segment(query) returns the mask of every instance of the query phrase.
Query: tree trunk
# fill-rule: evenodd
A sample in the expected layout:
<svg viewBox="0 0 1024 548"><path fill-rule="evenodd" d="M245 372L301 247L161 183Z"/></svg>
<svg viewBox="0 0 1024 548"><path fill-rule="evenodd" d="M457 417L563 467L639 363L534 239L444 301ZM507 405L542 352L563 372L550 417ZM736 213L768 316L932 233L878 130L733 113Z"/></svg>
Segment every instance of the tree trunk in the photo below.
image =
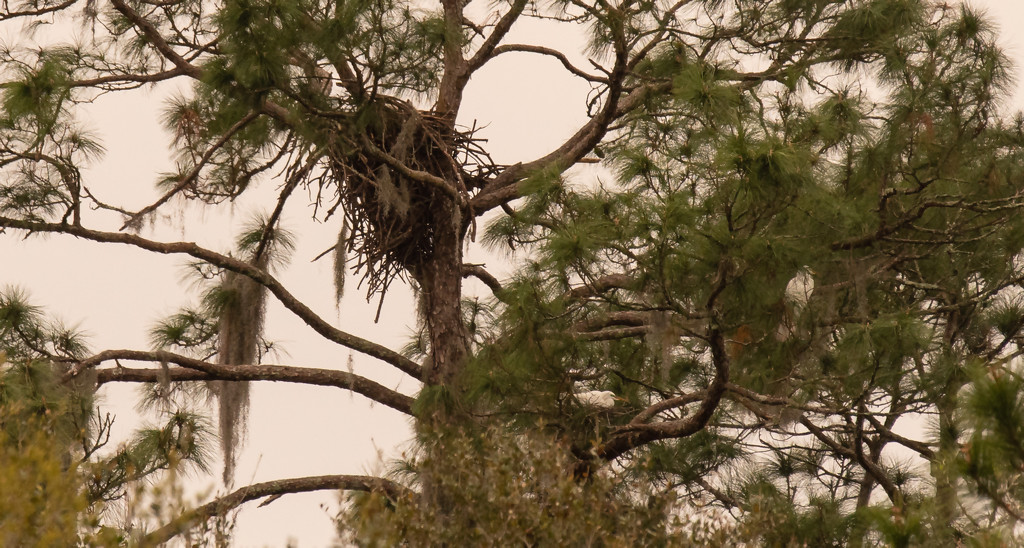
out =
<svg viewBox="0 0 1024 548"><path fill-rule="evenodd" d="M461 306L462 284L461 268L462 260L462 233L461 212L457 204L450 200L445 200L434 213L433 226L433 246L431 255L414 274L422 292L424 321L426 325L430 348L429 363L425 364L423 382L428 385L442 385L452 388L469 354L468 335L462 320Z"/></svg>
<svg viewBox="0 0 1024 548"><path fill-rule="evenodd" d="M958 500L957 489L957 472L954 467L958 446L955 433L956 429L953 416L956 406L956 395L963 383L951 381L944 396L940 400L937 407L939 422L939 446L931 462L931 474L935 481L935 491L937 518L937 532L943 540L951 540L955 534L954 525Z"/></svg>
<svg viewBox="0 0 1024 548"><path fill-rule="evenodd" d="M956 460L959 448L957 432L954 416L957 404L959 391L967 381L958 366L950 374L942 394L935 403L939 421L938 448L930 464L931 474L935 482L936 524L937 541L951 541L955 536L955 522L958 502ZM944 337L946 348L953 348L959 337L966 327L970 317L961 316L961 308L955 308L947 315ZM948 359L957 360L953 355Z"/></svg>

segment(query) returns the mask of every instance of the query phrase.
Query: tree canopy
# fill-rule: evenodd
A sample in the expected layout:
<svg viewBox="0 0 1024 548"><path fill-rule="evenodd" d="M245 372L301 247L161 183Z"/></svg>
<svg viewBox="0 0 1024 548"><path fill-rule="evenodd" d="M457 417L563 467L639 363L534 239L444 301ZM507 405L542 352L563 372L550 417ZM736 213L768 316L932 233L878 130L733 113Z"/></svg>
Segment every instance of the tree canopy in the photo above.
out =
<svg viewBox="0 0 1024 548"><path fill-rule="evenodd" d="M156 545L182 534L224 543L218 522L244 502L317 489L353 492L337 521L340 538L361 545L427 544L872 546L957 545L1001 546L1019 542L1024 509L1024 361L1024 119L1001 106L1013 72L988 20L969 6L922 0L531 0L411 2L395 0L33 0L7 4L0 20L18 31L4 47L0 127L0 237L67 235L91 245L115 243L183 259L195 285L180 289L183 308L150 328L150 348L91 348L12 287L0 295L0 454L25 454L44 494L18 504L76 523L77 543ZM384 475L303 476L249 485L140 529L117 523L108 508L182 470L209 471L215 437L224 456L223 481L231 486L252 384L263 380L342 388L411 417L416 447ZM587 86L586 118L565 141L532 159L505 165L462 109L472 76L505 55L554 61ZM83 169L106 153L81 116L88 103L144 86L178 90L161 108L175 170L152 175L156 193L138 209L96 191ZM317 222L334 228L333 281L318 298L333 304L355 288L380 306L397 285L414 289L416 334L405 348L392 348L342 330L282 282L297 237ZM338 349L339 364L353 351L416 382L418 391L408 395L347 368L272 365L273 335L264 328L267 302L272 300ZM250 220L239 224L234 247L158 237L169 213L194 203L219 216L250 196L266 197ZM139 399L165 421L108 451L109 419L93 411L92 395L110 383L144 383ZM575 51L512 39L533 20L586 37ZM71 41L45 34L50 21L76 31ZM0 538L29 532L0 516ZM286 205L306 205L305 218L283 222ZM487 270L507 260L514 273L500 278ZM490 265L467 260L479 248L491 254Z"/></svg>

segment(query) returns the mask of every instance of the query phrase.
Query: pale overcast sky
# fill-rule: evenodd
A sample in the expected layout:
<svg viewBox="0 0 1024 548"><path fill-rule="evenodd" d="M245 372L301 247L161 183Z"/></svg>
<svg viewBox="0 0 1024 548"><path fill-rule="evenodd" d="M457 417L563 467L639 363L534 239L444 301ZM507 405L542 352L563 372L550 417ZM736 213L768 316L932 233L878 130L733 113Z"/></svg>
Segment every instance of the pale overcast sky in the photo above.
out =
<svg viewBox="0 0 1024 548"><path fill-rule="evenodd" d="M188 302L180 287L182 257L160 257L118 246L94 244L56 236L20 241L10 236L0 237L0 255L5 263L0 275L0 285L17 285L30 289L33 300L89 333L91 348L148 348L146 330L155 320ZM399 413L334 389L254 382L250 418L251 432L237 469L236 485L294 476L380 472L386 459L399 455L410 433L407 421ZM485 134L497 162L511 162L532 158L559 144L583 119L588 87L565 74L557 63L504 56L474 77L468 89L462 123L489 124ZM158 131L161 102L170 90L136 92L101 99L88 110L89 124L99 132L108 152L104 161L86 173L88 184L100 194L141 206L152 199L155 173L170 169L166 135ZM330 260L309 264L310 259L334 243L338 226L309 223L309 209L293 203L285 219L301 230L292 266L281 277L286 286L324 318L337 319L341 328L397 349L403 346L412 323L411 298L405 289L396 289L385 303L379 326L372 323L374 309L351 284L339 311L333 307ZM331 492L288 496L263 509L250 502L239 515L236 546L284 546L289 538L298 539L301 547L327 546L334 537L332 521L338 496ZM311 367L346 368L349 352L323 340L272 301L268 312L267 333L288 351L279 362ZM235 206L231 218L190 209L150 236L167 240L194 239L216 249L227 249L232 235L225 227L244 223L255 202L248 200ZM1001 30L1002 44L1014 59L1024 59L1024 3L1019 0L980 0L972 3L985 9ZM134 385L104 388L104 407L118 414L119 433L123 436L138 424ZM390 367L355 355L355 371L412 395L418 389L412 382L401 383ZM546 24L534 24L517 32L516 40L535 43L572 42L572 37L559 36ZM1015 109L1024 104L1024 86L1018 78L1011 103ZM215 488L215 478L196 478L197 488ZM10 36L12 29L0 27L0 37ZM496 267L493 258L475 257Z"/></svg>

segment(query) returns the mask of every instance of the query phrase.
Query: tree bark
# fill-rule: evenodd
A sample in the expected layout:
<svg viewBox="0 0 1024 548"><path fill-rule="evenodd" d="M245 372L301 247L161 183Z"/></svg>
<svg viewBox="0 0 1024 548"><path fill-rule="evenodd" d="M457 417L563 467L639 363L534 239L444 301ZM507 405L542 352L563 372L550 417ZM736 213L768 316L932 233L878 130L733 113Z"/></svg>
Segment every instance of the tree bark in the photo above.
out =
<svg viewBox="0 0 1024 548"><path fill-rule="evenodd" d="M444 385L452 388L469 354L468 334L463 323L461 308L462 286L462 213L455 201L445 200L435 212L433 221L434 237L432 253L424 263L413 274L422 292L423 320L426 324L430 347L429 362L424 369L423 382L428 385Z"/></svg>

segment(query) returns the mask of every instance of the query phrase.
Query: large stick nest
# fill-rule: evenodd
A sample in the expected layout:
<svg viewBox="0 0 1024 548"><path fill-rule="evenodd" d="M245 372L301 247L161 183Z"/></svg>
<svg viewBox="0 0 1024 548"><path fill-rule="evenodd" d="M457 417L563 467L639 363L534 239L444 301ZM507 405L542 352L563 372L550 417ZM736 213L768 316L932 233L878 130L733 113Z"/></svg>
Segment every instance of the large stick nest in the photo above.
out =
<svg viewBox="0 0 1024 548"><path fill-rule="evenodd" d="M469 197L489 178L502 169L495 165L474 135L475 129L454 129L449 121L398 102L378 102L333 127L328 144L331 177L339 186L339 199L348 229L343 244L356 258L355 270L363 272L369 296L379 293L382 298L393 278L407 272L414 276L431 256L438 223L459 223L458 230L464 230L471 214L468 210ZM452 215L452 202L458 205L462 215Z"/></svg>

